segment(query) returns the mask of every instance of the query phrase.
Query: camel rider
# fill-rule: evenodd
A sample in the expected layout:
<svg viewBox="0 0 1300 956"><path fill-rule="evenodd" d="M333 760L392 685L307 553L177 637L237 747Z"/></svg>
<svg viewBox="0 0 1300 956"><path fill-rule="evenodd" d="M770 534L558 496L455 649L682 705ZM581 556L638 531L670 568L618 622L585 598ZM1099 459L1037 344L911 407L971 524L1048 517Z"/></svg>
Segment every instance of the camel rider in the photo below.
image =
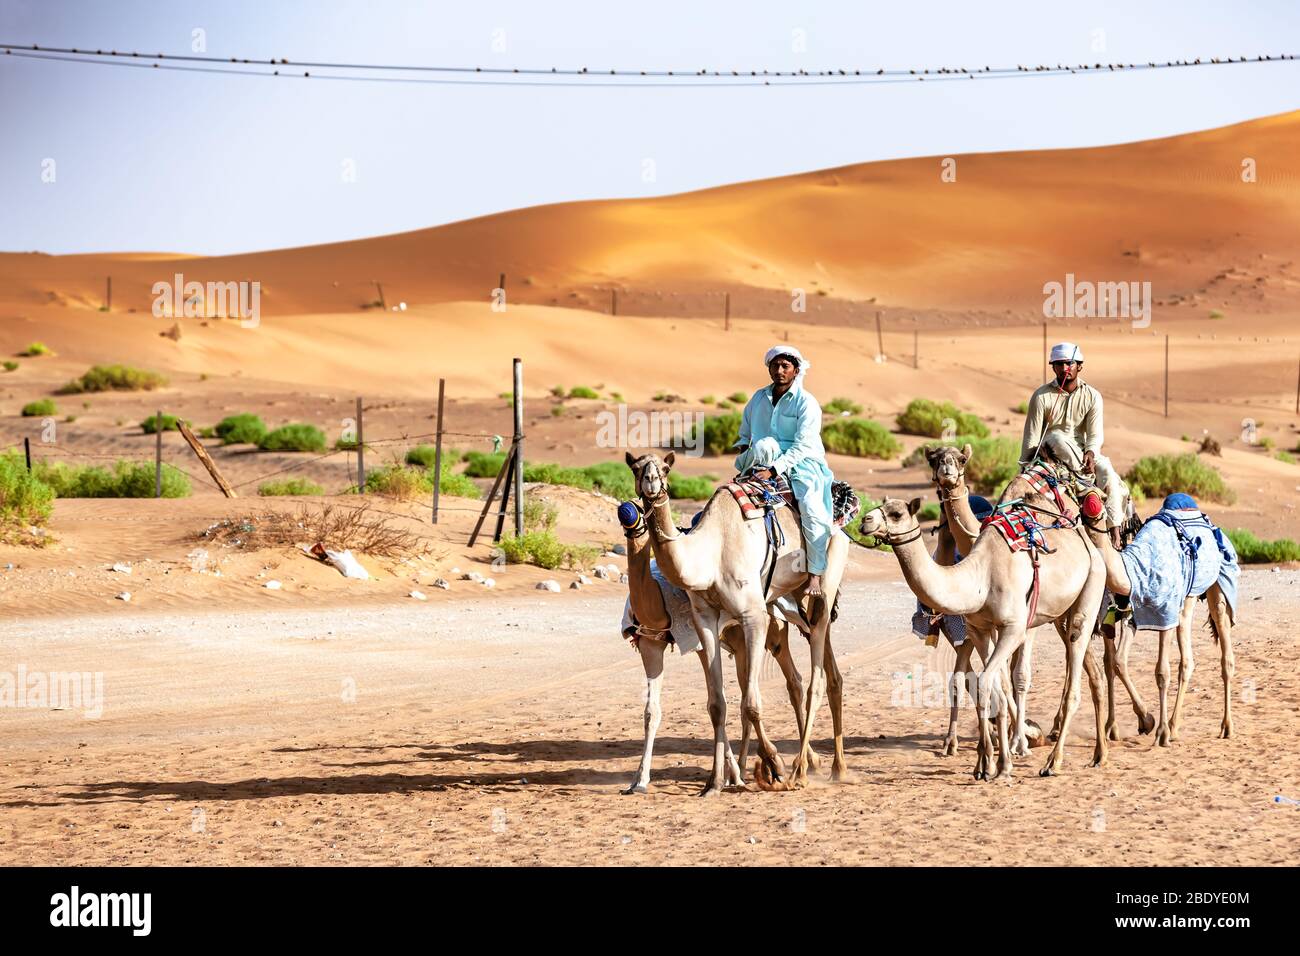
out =
<svg viewBox="0 0 1300 956"><path fill-rule="evenodd" d="M784 344L768 349L764 361L773 383L757 391L744 408L737 447L740 453L734 464L740 474L754 468L756 476L769 480L777 475L787 477L798 503L809 579L807 590L809 597L823 594L821 577L827 565L827 550L833 533L839 533L833 522L831 486L833 478L820 436L822 413L818 401L801 386L810 365L796 348Z"/></svg>
<svg viewBox="0 0 1300 956"><path fill-rule="evenodd" d="M1115 548L1120 548L1119 527L1124 519L1124 486L1108 458L1101 453L1104 437L1102 397L1097 389L1080 379L1084 358L1077 345L1065 341L1053 347L1049 356L1055 379L1035 389L1029 401L1020 454L1021 469L1028 466L1042 450L1075 472L1094 476L1098 487L1105 495L1105 508Z"/></svg>

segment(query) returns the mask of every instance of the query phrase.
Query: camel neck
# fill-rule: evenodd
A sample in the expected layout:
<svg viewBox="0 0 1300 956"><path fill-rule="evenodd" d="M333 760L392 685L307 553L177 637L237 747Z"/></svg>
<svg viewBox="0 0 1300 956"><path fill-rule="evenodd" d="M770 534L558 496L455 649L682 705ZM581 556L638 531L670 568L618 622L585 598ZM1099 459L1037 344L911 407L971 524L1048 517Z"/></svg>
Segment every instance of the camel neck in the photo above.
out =
<svg viewBox="0 0 1300 956"><path fill-rule="evenodd" d="M655 503L647 503L647 516L650 526L650 537L656 561L663 576L675 586L689 590L704 590L712 584L712 575L709 571L709 562L698 560L698 553L709 532L705 527L707 514L702 516L689 536L678 531L672 517L669 499L665 496ZM716 558L712 566L716 572Z"/></svg>
<svg viewBox="0 0 1300 956"><path fill-rule="evenodd" d="M650 566L653 549L648 532L636 538L627 538L627 558L629 597L634 617L641 626L651 630L667 630L672 623L664 602L663 594L652 574Z"/></svg>
<svg viewBox="0 0 1300 956"><path fill-rule="evenodd" d="M1131 591L1131 583L1128 577L1127 570L1120 555L1114 548L1107 532L1099 531L1084 522L1085 531L1094 546L1100 553L1106 571L1106 586L1114 594L1129 595Z"/></svg>
<svg viewBox="0 0 1300 956"><path fill-rule="evenodd" d="M969 488L962 479L953 489L944 492L943 504L948 517L949 528L957 548L964 556L973 552L974 544L979 535L981 526L971 507Z"/></svg>
<svg viewBox="0 0 1300 956"><path fill-rule="evenodd" d="M936 611L952 614L970 615L983 607L988 589L987 548L978 546L954 566L944 567L936 564L920 540L915 539L893 548L909 587L920 600Z"/></svg>

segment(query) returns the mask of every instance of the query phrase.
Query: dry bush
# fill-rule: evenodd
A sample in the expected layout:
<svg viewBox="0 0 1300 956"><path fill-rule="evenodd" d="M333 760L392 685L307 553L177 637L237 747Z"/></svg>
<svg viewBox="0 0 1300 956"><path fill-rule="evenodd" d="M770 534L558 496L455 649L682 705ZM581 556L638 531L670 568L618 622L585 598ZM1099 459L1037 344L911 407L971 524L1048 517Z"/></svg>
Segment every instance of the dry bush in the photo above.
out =
<svg viewBox="0 0 1300 956"><path fill-rule="evenodd" d="M366 555L403 559L427 554L432 550L424 538L402 528L391 517L371 511L368 505L356 507L325 504L320 506L301 505L294 513L270 510L218 521L199 535L202 539L226 546L250 550L288 548L319 543L329 550L347 550Z"/></svg>

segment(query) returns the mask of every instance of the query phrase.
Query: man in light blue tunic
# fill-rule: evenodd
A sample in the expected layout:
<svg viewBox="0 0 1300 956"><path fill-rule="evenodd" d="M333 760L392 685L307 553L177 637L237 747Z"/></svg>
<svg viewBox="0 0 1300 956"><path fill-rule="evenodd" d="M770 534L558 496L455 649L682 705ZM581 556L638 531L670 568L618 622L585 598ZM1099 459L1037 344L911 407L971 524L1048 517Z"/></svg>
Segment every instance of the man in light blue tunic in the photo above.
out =
<svg viewBox="0 0 1300 956"><path fill-rule="evenodd" d="M844 533L834 526L831 487L833 478L820 436L822 412L818 401L801 385L810 365L794 346L780 345L769 349L764 358L773 383L757 391L744 408L737 447L741 451L734 464L739 473L754 467L756 476L769 479L778 474L787 477L798 502L809 578L807 592L811 597L823 594L821 576L826 571L827 551L832 535Z"/></svg>

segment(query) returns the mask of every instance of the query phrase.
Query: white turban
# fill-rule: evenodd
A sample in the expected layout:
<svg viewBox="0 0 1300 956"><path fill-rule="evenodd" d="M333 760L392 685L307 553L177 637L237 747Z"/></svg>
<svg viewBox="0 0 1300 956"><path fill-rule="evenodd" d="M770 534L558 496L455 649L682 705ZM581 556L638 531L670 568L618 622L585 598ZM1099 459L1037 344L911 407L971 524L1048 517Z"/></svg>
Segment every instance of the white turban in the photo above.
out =
<svg viewBox="0 0 1300 956"><path fill-rule="evenodd" d="M769 367L773 360L781 356L790 356L798 362L798 376L804 375L811 366L804 358L797 348L787 345L777 345L769 349L765 354L764 365Z"/></svg>
<svg viewBox="0 0 1300 956"><path fill-rule="evenodd" d="M1082 351L1075 344L1068 342L1063 342L1053 346L1050 355L1050 363L1054 363L1059 361L1068 362L1075 362L1082 363L1084 359Z"/></svg>

